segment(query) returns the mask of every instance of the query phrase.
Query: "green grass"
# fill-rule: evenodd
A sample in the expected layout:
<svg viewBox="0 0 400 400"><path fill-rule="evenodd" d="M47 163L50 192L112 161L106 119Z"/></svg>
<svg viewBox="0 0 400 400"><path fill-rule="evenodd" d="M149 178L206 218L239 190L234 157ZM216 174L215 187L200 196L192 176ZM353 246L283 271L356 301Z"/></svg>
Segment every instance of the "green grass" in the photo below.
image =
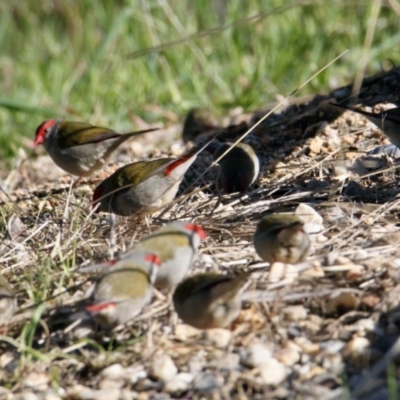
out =
<svg viewBox="0 0 400 400"><path fill-rule="evenodd" d="M16 153L18 147L27 145L33 137L35 129L43 120L53 116L85 121L112 127L120 131L131 130L135 114L150 122L172 123L148 105L157 105L162 110L172 111L181 119L188 108L199 105L212 106L224 113L229 108L239 106L251 111L273 101L277 94L287 95L320 68L348 47L351 52L313 80L301 93L327 92L334 87L352 81L360 58L372 1L316 1L249 0L245 2L229 2L224 23L227 27L196 38L196 33L221 26L212 6L219 1L188 0L104 0L95 2L88 0L43 1L9 1L0 3L0 158L9 157ZM389 6L381 10L366 73L372 73L399 61L400 55L394 51L399 45L398 16ZM131 56L137 51L184 38L192 34L191 40L136 58Z"/></svg>

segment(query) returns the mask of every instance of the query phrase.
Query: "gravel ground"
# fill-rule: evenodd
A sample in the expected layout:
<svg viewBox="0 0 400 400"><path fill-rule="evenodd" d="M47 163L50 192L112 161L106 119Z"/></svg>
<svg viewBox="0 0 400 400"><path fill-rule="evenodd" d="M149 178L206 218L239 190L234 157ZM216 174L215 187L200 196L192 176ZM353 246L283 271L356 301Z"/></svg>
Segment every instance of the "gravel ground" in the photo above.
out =
<svg viewBox="0 0 400 400"><path fill-rule="evenodd" d="M322 96L289 102L250 132L244 141L254 147L263 166L259 178L246 194L219 197L215 194L214 167L198 180L211 163L209 155L200 155L185 177L177 202L172 208L144 219L116 218L117 251L122 251L170 219L190 219L203 226L209 235L200 248L191 272L210 270L234 273L255 270L243 297L243 308L237 320L227 329L200 331L183 324L172 310L169 293L159 293L140 316L129 325L112 332L102 332L71 320L96 276L80 274L77 267L110 257L110 232L107 216L89 216L92 188L118 166L139 159L181 154L186 148L176 137L182 127L175 126L125 144L106 171L69 192L71 178L55 167L43 150L21 151L12 171L1 169L1 234L0 261L1 269L18 294L19 311L0 336L0 399L166 399L170 398L199 399L397 399L400 319L399 311L400 275L399 187L397 181L398 150L379 147L390 143L377 127L358 114L333 107L328 103L346 101L351 95L351 87L342 87ZM302 265L293 266L276 263L269 267L258 258L251 243L255 227L263 214L272 211L296 213L304 219L313 243L309 258ZM400 68L364 80L357 103L366 110L377 112L395 106L400 88ZM226 120L233 125L218 132L221 141L235 140L265 114L265 110L251 114L234 113Z"/></svg>

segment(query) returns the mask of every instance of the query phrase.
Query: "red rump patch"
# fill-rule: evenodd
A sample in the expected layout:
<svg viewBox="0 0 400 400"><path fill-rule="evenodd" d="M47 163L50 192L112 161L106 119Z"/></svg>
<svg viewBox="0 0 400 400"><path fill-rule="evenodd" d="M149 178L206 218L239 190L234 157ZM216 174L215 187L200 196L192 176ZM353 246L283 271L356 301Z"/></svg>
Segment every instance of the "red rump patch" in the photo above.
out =
<svg viewBox="0 0 400 400"><path fill-rule="evenodd" d="M161 260L158 256L154 254L150 254L150 255L145 256L145 260L155 264L159 266L160 264L161 266Z"/></svg>
<svg viewBox="0 0 400 400"><path fill-rule="evenodd" d="M170 174L175 168L184 163L188 160L193 156L193 154L189 154L178 159L167 166L164 172L165 177L166 176L169 176Z"/></svg>
<svg viewBox="0 0 400 400"><path fill-rule="evenodd" d="M56 119L50 119L52 120L45 121L41 124L40 124L36 130L35 134L35 138L34 145L36 146L44 142L46 137L46 131L50 128L56 123Z"/></svg>
<svg viewBox="0 0 400 400"><path fill-rule="evenodd" d="M184 228L190 231L194 232L199 235L201 239L205 239L207 236L206 232L203 229L203 228L198 225L189 223L190 224L185 224Z"/></svg>
<svg viewBox="0 0 400 400"><path fill-rule="evenodd" d="M110 307L116 307L116 303L114 302L107 302L103 303L86 306L86 310L90 312L100 312Z"/></svg>
<svg viewBox="0 0 400 400"><path fill-rule="evenodd" d="M118 259L114 259L112 260L106 261L105 263L107 267L109 267L113 266L119 262L119 260Z"/></svg>
<svg viewBox="0 0 400 400"><path fill-rule="evenodd" d="M103 188L100 184L95 190L93 194L92 203L93 208L97 205L98 201L102 196L103 190ZM99 208L95 211L98 212L99 212Z"/></svg>

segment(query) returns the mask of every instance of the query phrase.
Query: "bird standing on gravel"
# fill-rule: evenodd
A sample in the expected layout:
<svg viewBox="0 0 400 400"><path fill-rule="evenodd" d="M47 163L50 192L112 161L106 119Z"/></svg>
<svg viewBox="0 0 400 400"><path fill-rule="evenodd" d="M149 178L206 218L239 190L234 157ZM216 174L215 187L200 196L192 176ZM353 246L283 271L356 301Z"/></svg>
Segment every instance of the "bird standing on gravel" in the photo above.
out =
<svg viewBox="0 0 400 400"><path fill-rule="evenodd" d="M97 127L87 123L79 122L66 121L59 119L52 119L42 123L36 130L34 145L36 146L42 144L55 163L66 172L81 177L87 176L102 168L115 149L128 139L134 136L159 129L158 128L148 129L124 134L120 134L110 129L101 127Z"/></svg>
<svg viewBox="0 0 400 400"><path fill-rule="evenodd" d="M230 324L238 315L241 309L241 290L247 281L251 272L247 272L235 277L220 274L210 273L206 273L198 274L186 279L179 284L173 295L173 299L174 307L179 317L186 323L199 329L223 328Z"/></svg>
<svg viewBox="0 0 400 400"><path fill-rule="evenodd" d="M288 214L272 214L263 217L257 227L254 237L254 244L257 254L265 261L271 263L278 262L294 264L298 263L304 260L309 252L310 244L310 240L308 235L304 230L304 224L297 216Z"/></svg>
<svg viewBox="0 0 400 400"><path fill-rule="evenodd" d="M197 154L192 152L177 159L167 158L149 161L142 161L129 164L120 168L102 182L95 190L93 196L93 207L100 203L97 211L107 212L117 214L123 216L129 216L137 213L144 214L149 214L164 206L169 203L174 199L180 184L186 172L196 158Z"/></svg>
<svg viewBox="0 0 400 400"><path fill-rule="evenodd" d="M17 302L11 286L8 282L4 277L5 276L0 275L0 326L1 326L8 322L14 313L17 307Z"/></svg>
<svg viewBox="0 0 400 400"><path fill-rule="evenodd" d="M201 239L205 239L207 235L203 229L198 225L189 222L178 221L170 223L153 233L144 238L134 246L132 250L128 251L127 255L139 251L150 251L157 255L163 263L158 272L154 286L158 289L164 289L176 286L184 277L192 264L194 256L200 244Z"/></svg>
<svg viewBox="0 0 400 400"><path fill-rule="evenodd" d="M260 165L259 160L252 147L249 145L243 143L239 143L234 147L221 159L218 162L220 169L218 180L218 184L226 193L243 192L247 190L249 186L255 182L259 173ZM233 144L231 143L222 143L212 142L207 146L206 150L212 154L215 161L228 150Z"/></svg>
<svg viewBox="0 0 400 400"><path fill-rule="evenodd" d="M360 114L364 116L371 122L380 128L383 133L388 137L392 144L400 148L400 108L395 108L389 109L379 113L374 113L368 112L349 106L334 103L330 103L331 105L355 112Z"/></svg>
<svg viewBox="0 0 400 400"><path fill-rule="evenodd" d="M166 225L155 232L145 237L141 240L125 253L120 255L116 260L108 261L81 268L81 272L100 271L107 268L112 268L119 260L127 258L138 252L148 251L157 255L160 259L162 264L158 271L154 286L158 289L168 289L177 285L184 277L192 264L193 259L202 239L207 237L206 232L198 225L189 222L179 221L174 221Z"/></svg>
<svg viewBox="0 0 400 400"><path fill-rule="evenodd" d="M161 265L161 260L154 254L147 252L137 252L124 259L119 261L110 267L98 281L91 297L92 304L86 307L86 311L90 313L96 322L101 325L109 328L126 323L139 314L146 304L150 302L152 294L153 284L155 280L157 272Z"/></svg>

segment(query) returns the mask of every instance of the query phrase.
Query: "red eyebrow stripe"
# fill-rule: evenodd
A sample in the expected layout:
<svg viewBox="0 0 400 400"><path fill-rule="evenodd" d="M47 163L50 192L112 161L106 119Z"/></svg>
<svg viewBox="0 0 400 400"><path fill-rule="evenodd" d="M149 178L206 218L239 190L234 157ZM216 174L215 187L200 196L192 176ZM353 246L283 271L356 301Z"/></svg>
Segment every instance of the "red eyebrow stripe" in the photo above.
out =
<svg viewBox="0 0 400 400"><path fill-rule="evenodd" d="M150 254L145 257L145 260L150 262L154 263L159 266L160 264L161 266L161 260L158 256L154 254Z"/></svg>
<svg viewBox="0 0 400 400"><path fill-rule="evenodd" d="M184 156L182 157L173 162L165 168L164 174L165 176L169 176L170 174L175 168L184 163L194 155L192 154L188 154L190 155Z"/></svg>
<svg viewBox="0 0 400 400"><path fill-rule="evenodd" d="M93 196L92 203L96 203L97 201L101 196L103 192L103 188L100 184L95 190L93 194Z"/></svg>
<svg viewBox="0 0 400 400"><path fill-rule="evenodd" d="M44 139L45 139L46 129L47 129L52 126L56 123L56 119L52 119L50 120L45 121L41 124L40 124L38 128L36 129L35 136L34 144L35 146L40 144L43 143Z"/></svg>
<svg viewBox="0 0 400 400"><path fill-rule="evenodd" d="M190 224L185 224L185 228L196 233L203 239L207 237L207 235L205 231L203 230L201 226L194 224L188 223Z"/></svg>
<svg viewBox="0 0 400 400"><path fill-rule="evenodd" d="M99 312L112 306L115 307L117 303L113 302L105 302L107 303L103 303L91 305L87 306L86 309L87 310L91 312Z"/></svg>

